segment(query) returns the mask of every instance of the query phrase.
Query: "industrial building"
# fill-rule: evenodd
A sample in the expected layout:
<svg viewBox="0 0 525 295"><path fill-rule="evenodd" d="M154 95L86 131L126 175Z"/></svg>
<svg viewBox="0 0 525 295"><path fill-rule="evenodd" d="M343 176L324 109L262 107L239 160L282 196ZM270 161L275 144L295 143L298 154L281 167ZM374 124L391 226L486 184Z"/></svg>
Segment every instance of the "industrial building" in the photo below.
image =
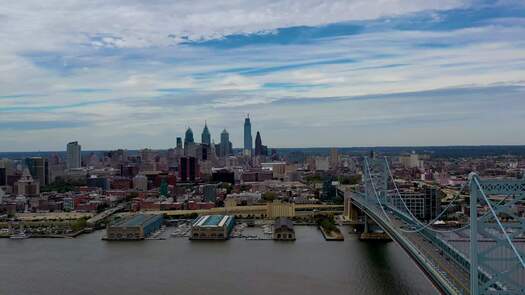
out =
<svg viewBox="0 0 525 295"><path fill-rule="evenodd" d="M158 215L138 214L131 217L117 222L108 226L106 240L141 240L149 236L154 232L160 229L163 222L163 215Z"/></svg>
<svg viewBox="0 0 525 295"><path fill-rule="evenodd" d="M195 240L223 240L228 239L231 232L235 224L235 219L233 216L225 215L206 215L198 217L193 223L191 230L191 235L190 239Z"/></svg>

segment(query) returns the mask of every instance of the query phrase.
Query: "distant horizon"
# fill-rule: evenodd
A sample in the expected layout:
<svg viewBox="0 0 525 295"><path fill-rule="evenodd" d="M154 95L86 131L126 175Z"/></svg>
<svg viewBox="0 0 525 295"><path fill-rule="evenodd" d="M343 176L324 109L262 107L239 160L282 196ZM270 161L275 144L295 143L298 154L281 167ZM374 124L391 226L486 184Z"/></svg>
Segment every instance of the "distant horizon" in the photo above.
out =
<svg viewBox="0 0 525 295"><path fill-rule="evenodd" d="M334 148L339 149L372 149L376 148L381 149L401 149L405 148L407 149L414 148L418 149L425 148L435 148L439 149L444 148L481 148L485 147L492 148L504 147L518 148L522 147L525 148L525 144L511 144L507 145L495 144L487 144L483 145L411 145L389 146L335 146L301 147L268 147L269 149L284 150L292 150L296 149L300 150L317 149L330 149ZM102 152L118 150L139 151L145 149L150 149L154 151L164 151L175 148L176 147L160 148L151 148L147 147L143 148L125 148L99 149L86 149L82 148L82 153L87 152ZM47 153L66 152L66 148L62 150L36 150L14 151L0 151L0 155L10 153L14 154L19 153ZM233 149L238 151L244 149L241 147L234 147ZM83 146L81 142L78 143Z"/></svg>

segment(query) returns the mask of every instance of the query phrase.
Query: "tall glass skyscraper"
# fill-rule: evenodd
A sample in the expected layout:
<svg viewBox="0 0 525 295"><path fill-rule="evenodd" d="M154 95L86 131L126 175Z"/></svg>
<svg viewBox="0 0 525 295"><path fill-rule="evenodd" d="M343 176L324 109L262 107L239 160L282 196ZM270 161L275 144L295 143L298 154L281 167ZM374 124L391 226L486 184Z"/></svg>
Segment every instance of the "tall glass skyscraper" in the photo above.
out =
<svg viewBox="0 0 525 295"><path fill-rule="evenodd" d="M249 116L245 119L244 128L244 150L245 154L250 155L251 155L253 146L253 142L251 130L251 124Z"/></svg>

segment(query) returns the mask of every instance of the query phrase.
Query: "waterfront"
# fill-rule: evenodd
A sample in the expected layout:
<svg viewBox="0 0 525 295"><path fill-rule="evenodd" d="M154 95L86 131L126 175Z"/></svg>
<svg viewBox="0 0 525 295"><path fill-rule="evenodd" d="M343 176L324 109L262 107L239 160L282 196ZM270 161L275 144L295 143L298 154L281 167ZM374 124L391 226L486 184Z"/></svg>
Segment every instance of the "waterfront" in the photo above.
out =
<svg viewBox="0 0 525 295"><path fill-rule="evenodd" d="M326 242L316 227L296 226L297 242L251 241L236 239L220 242L190 241L184 238L170 238L166 240L129 242L108 242L100 240L105 231L100 231L73 239L33 239L18 241L0 238L0 294L204 294L411 294L438 294L436 290L399 246L394 243L369 243L357 241L357 236L347 234L348 230L344 230L345 242Z"/></svg>

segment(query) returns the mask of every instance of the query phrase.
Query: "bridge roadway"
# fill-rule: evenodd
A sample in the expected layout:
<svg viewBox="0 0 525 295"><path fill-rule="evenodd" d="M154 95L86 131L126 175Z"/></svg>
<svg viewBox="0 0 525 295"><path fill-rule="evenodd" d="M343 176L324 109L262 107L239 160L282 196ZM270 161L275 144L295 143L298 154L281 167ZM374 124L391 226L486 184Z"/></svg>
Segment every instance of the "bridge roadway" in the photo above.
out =
<svg viewBox="0 0 525 295"><path fill-rule="evenodd" d="M363 197L356 193L352 193L352 203L379 225L401 246L424 272L439 290L444 294L470 294L469 279L468 269L466 269L449 256L439 247L431 242L420 233L409 233L398 230L400 228L410 229L410 225L399 218L389 210L385 210L391 220L386 220L382 211L378 204L373 205L369 202L366 202Z"/></svg>

